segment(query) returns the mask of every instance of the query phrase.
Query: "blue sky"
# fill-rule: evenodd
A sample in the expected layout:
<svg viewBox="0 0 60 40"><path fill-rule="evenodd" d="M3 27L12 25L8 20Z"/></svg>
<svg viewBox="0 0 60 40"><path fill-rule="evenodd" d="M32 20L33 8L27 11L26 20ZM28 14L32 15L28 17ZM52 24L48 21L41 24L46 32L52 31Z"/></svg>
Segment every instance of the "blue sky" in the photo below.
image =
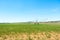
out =
<svg viewBox="0 0 60 40"><path fill-rule="evenodd" d="M19 22L32 21L37 21L35 20L42 21L50 21L55 20L53 21L58 20L60 20L60 0L0 0L0 22Z"/></svg>

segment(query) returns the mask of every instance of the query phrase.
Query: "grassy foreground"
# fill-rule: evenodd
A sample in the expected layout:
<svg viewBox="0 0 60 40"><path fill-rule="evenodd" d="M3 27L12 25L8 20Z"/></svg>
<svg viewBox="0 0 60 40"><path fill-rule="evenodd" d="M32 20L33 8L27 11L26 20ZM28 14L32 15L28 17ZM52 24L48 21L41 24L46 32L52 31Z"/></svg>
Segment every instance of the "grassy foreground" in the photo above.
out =
<svg viewBox="0 0 60 40"><path fill-rule="evenodd" d="M52 23L48 23L44 24L45 23L41 24L43 23L39 24L0 24L0 40L60 40L60 25L58 24L53 23L55 24Z"/></svg>
<svg viewBox="0 0 60 40"><path fill-rule="evenodd" d="M49 23L51 24L0 24L0 35L1 33L5 33L16 32L25 32L29 33L36 32L40 32L45 31L43 32L49 31L60 32L60 25L58 24L53 24Z"/></svg>

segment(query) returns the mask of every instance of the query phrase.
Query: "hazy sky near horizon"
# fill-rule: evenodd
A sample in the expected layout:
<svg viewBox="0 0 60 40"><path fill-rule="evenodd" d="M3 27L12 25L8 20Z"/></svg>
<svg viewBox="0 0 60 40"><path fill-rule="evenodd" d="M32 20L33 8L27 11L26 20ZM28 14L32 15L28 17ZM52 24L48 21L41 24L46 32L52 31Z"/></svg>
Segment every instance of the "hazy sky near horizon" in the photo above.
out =
<svg viewBox="0 0 60 40"><path fill-rule="evenodd" d="M38 20L39 21L47 21L56 20L60 20L60 0L0 0L0 22L19 22L32 21Z"/></svg>

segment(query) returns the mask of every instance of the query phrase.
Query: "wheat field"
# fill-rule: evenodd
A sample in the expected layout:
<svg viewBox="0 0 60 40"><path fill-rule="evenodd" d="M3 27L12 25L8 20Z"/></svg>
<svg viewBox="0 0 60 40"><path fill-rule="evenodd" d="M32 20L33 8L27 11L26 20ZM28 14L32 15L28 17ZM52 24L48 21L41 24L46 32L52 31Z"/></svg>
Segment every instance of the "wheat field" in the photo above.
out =
<svg viewBox="0 0 60 40"><path fill-rule="evenodd" d="M58 33L51 31L53 32L45 32L33 33L28 34L30 33L16 33L12 32L9 34L4 34L0 35L0 40L60 40L60 33Z"/></svg>

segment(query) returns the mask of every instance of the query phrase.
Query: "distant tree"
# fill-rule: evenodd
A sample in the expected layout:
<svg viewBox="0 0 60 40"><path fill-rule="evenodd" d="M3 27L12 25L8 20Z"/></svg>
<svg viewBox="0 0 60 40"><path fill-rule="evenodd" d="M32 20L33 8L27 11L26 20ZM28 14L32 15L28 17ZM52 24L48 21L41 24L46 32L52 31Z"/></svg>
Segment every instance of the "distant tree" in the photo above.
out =
<svg viewBox="0 0 60 40"><path fill-rule="evenodd" d="M39 24L38 20L35 20L37 21L33 24Z"/></svg>

